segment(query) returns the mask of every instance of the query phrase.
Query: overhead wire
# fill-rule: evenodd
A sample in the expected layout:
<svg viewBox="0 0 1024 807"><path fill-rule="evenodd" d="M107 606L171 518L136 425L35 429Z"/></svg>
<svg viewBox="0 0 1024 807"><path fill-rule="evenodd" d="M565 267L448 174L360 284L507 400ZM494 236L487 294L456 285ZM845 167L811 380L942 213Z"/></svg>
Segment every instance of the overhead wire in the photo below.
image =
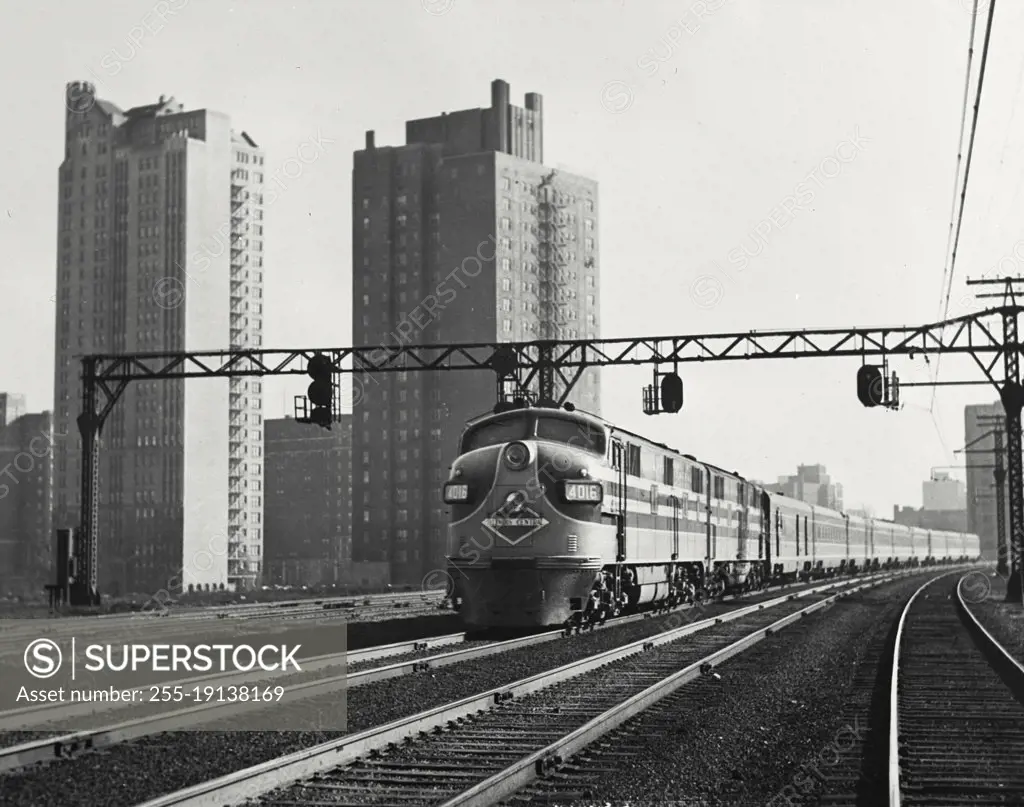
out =
<svg viewBox="0 0 1024 807"><path fill-rule="evenodd" d="M959 199L959 211L956 217L956 228L949 257L949 271L943 277L946 286L941 321L945 321L948 314L950 297L955 271L957 252L962 228L963 216L979 116L981 97L984 81L991 36L996 0L990 0L985 36L982 49L977 88L974 103L970 137L964 169L962 188ZM971 38L968 63L968 86L970 73L969 67L973 56L973 48L979 0L975 0L971 26ZM937 360L936 373L934 381L938 381L941 370L941 352ZM934 409L937 387L933 387L932 397L929 409ZM958 166L962 150L962 135L958 157ZM957 200L954 196L954 209Z"/></svg>
<svg viewBox="0 0 1024 807"><path fill-rule="evenodd" d="M952 247L957 207L959 197L957 192L960 186L960 171L962 162L964 139L969 102L970 82L976 32L977 10L978 0L975 0L974 12L971 16L971 23L968 54L965 75L957 156L955 168L953 194L946 248L943 265L943 274L939 297L939 309L941 313L944 291L949 270L950 254Z"/></svg>

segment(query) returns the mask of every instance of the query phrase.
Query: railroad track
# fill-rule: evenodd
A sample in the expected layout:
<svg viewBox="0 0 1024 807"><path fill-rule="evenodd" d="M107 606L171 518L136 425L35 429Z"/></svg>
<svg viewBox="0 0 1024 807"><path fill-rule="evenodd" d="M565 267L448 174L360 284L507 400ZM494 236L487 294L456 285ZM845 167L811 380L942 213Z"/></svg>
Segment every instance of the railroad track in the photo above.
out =
<svg viewBox="0 0 1024 807"><path fill-rule="evenodd" d="M0 712L0 731L12 732L0 740L0 772L18 769L35 763L68 760L89 752L159 733L192 728L196 725L274 705L213 703L174 709L171 702L145 716L113 722L112 712L132 710L137 712L140 705L122 702L45 704ZM251 685L256 682L285 683L290 702L348 690L358 686L431 670L561 639L565 635L561 629L499 642L469 642L465 632L362 649L342 654L331 654L299 660L304 672L292 675L286 680L265 674L213 674L153 685L172 688L178 686L190 689L197 685L220 687ZM75 732L49 731L47 725L72 720L96 724ZM598 630L651 618L654 614L644 613L616 618L592 629ZM308 680L309 675L343 665L347 668L340 674ZM467 646L433 655L425 655L432 650L452 647L460 644ZM396 657L400 660L373 667L374 662ZM737 596L724 597L722 602L737 601ZM840 584L853 584L848 579Z"/></svg>
<svg viewBox="0 0 1024 807"><path fill-rule="evenodd" d="M109 702L40 704L0 712L0 743L0 772L36 763L71 758L84 752L149 735L194 726L197 722L215 720L232 713L241 713L247 709L240 704L212 704L174 710L173 703L166 703L164 709L144 717L112 723L111 713L128 709L139 710L139 703ZM255 683L284 683L294 699L304 699L411 674L420 673L560 639L566 634L561 630L554 630L500 642L469 641L464 632L360 649L343 654L330 654L298 660L303 670L284 679L257 672L245 674L217 673L172 681L155 682L152 686L191 689L197 685L216 687L251 685ZM599 630L657 617L657 613L647 612L615 618L590 629ZM72 720L95 724L74 732L51 730L48 726L57 723L65 724ZM306 681L310 674L339 667L344 663L346 670L343 674ZM467 647L427 656L429 651L469 642ZM727 596L715 603L740 602L743 597ZM399 656L393 663L371 667L374 662ZM682 613L702 606L687 606L676 611ZM794 584L797 591L809 588L809 584ZM852 579L844 579L841 584L852 584ZM144 698L148 687L140 687Z"/></svg>
<svg viewBox="0 0 1024 807"><path fill-rule="evenodd" d="M1024 804L1024 670L977 621L965 602L962 579L957 582L921 586L904 610L897 635L891 689L889 744L889 807L925 806L929 807Z"/></svg>
<svg viewBox="0 0 1024 807"><path fill-rule="evenodd" d="M388 724L316 746L147 802L145 807L194 807L245 803L254 797L263 805L326 804L411 804L480 805L497 803L657 701L774 632L841 597L905 575L896 573L865 582L837 582L740 608L735 611L681 627ZM691 641L677 645L679 639L696 634Z"/></svg>

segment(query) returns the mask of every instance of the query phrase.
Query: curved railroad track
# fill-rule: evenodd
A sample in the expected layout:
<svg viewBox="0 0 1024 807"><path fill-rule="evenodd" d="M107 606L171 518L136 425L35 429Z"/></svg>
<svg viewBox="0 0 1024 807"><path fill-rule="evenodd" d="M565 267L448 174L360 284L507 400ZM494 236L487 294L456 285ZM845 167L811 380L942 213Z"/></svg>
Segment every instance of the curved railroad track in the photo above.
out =
<svg viewBox="0 0 1024 807"><path fill-rule="evenodd" d="M922 585L905 607L897 633L890 694L889 765L889 807L920 805L931 807L1024 804L1024 669L977 621L964 600L964 579Z"/></svg>

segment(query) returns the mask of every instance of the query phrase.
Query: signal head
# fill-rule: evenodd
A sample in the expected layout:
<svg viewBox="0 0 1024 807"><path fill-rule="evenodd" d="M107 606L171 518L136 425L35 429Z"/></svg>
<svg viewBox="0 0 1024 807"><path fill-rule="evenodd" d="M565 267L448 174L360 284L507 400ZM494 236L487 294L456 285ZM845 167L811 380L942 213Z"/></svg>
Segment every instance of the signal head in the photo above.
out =
<svg viewBox="0 0 1024 807"><path fill-rule="evenodd" d="M330 380L319 378L310 384L307 392L307 396L310 402L316 407L325 407L330 408L333 396L333 388Z"/></svg>
<svg viewBox="0 0 1024 807"><path fill-rule="evenodd" d="M333 368L330 358L323 354L316 354L310 358L307 369L308 375L315 380L326 376L328 379L333 372Z"/></svg>
<svg viewBox="0 0 1024 807"><path fill-rule="evenodd" d="M667 412L672 413L677 413L682 409L683 403L683 383L679 375L675 373L669 373L662 376L660 387L662 408Z"/></svg>
<svg viewBox="0 0 1024 807"><path fill-rule="evenodd" d="M332 420L330 410L323 407L314 407L310 415L310 421L314 424L330 430Z"/></svg>
<svg viewBox="0 0 1024 807"><path fill-rule="evenodd" d="M858 369L857 378L857 390L858 398L865 407L872 407L883 405L885 401L885 384L880 367L870 365L865 365Z"/></svg>

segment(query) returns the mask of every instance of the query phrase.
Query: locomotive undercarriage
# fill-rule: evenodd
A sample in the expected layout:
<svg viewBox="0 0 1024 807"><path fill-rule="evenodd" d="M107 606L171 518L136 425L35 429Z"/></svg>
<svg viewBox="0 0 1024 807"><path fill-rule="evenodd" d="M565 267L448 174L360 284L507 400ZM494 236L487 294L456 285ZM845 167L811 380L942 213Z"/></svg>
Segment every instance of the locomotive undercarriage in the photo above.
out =
<svg viewBox="0 0 1024 807"><path fill-rule="evenodd" d="M597 575L587 603L573 603L573 613L564 625L567 633L589 630L610 618L645 609L655 614L669 611L681 605L694 605L720 598L728 594L740 594L763 589L768 584L762 562L715 562L709 574L702 562L675 562L668 564L649 565L620 563L607 565ZM644 571L650 572L661 570L657 584L644 584L639 582ZM655 595L647 597L642 589L656 587Z"/></svg>
<svg viewBox="0 0 1024 807"><path fill-rule="evenodd" d="M823 562L805 562L803 569L787 571L778 563L769 571L765 561L715 562L709 574L703 562L673 562L666 564L609 564L597 572L501 568L488 571L476 583L477 594L468 601L482 604L489 598L479 596L479 591L488 591L493 602L496 590L502 589L499 597L513 614L532 610L539 625L548 624L541 615L548 610L542 602L527 602L529 592L548 592L550 606L568 600L570 616L561 624L567 635L589 630L611 618L644 610L658 614L686 605L690 606L717 600L727 595L742 595L774 586L921 566L916 559L907 562L888 557L883 563L876 559L867 564L841 561L839 566L825 567ZM457 611L464 611L467 578L463 575L445 600ZM486 624L486 617L481 614L465 614L473 624ZM588 597L572 596L573 592L581 594L586 591L586 575L593 575ZM950 560L933 561L943 565Z"/></svg>
<svg viewBox="0 0 1024 807"><path fill-rule="evenodd" d="M804 582L922 566L919 560L904 561L888 558L884 563L876 559L869 564L858 565L855 561L841 561L839 566L825 566L823 561L805 563L803 569L785 572L781 564L776 564L770 572L763 561L733 563L716 561L709 575L703 563L684 562L653 566L622 563L608 565L598 572L587 603L573 602L573 613L564 625L567 634L578 633L605 623L608 619L646 608L655 614L669 611L681 605L697 605L729 595L744 594L787 583ZM664 569L664 582L659 582L658 589L665 587L665 594L641 601L644 586L637 582L640 569ZM950 561L930 559L925 565L942 564Z"/></svg>

